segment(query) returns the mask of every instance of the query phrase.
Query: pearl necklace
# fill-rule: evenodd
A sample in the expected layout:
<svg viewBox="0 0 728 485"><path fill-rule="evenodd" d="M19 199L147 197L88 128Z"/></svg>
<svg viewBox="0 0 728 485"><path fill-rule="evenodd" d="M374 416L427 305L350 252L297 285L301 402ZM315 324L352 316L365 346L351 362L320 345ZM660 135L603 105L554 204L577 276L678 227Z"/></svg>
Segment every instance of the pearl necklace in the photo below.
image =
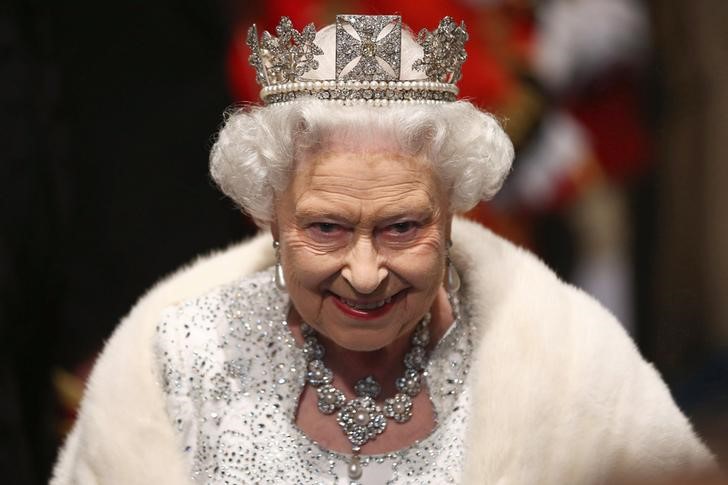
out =
<svg viewBox="0 0 728 485"><path fill-rule="evenodd" d="M422 386L422 374L427 364L427 353L425 349L430 340L429 325L431 317L428 312L414 331L411 340L412 347L404 357L405 373L394 382L398 391L395 396L384 400L383 406L378 405L376 401L381 392L381 385L370 375L358 381L355 386L356 399L347 400L343 392L332 384L334 374L323 362L324 348L320 343L314 330L306 323L302 324L301 329L304 339L303 351L307 361L306 383L316 389L318 397L317 407L322 414L330 415L338 410L336 417L337 422L352 445L352 456L347 468L349 479L358 480L363 472L359 454L362 446L384 432L390 418L399 423L407 422L412 416L412 399L419 394Z"/></svg>

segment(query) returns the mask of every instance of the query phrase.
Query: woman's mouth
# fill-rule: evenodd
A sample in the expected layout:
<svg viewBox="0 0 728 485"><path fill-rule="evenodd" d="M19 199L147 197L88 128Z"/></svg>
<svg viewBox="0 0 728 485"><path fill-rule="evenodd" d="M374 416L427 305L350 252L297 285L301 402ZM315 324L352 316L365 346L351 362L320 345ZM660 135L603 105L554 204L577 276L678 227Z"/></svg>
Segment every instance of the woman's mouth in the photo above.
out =
<svg viewBox="0 0 728 485"><path fill-rule="evenodd" d="M333 301L338 309L347 315L359 319L366 319L366 320L378 318L387 313L401 297L405 291L403 291L384 299L375 301L367 301L353 300L341 297L332 293Z"/></svg>
<svg viewBox="0 0 728 485"><path fill-rule="evenodd" d="M358 302L341 297L340 296L340 300L347 305L355 309L360 310L372 310L380 308L388 303L392 301L392 297L376 302L367 302L369 303Z"/></svg>

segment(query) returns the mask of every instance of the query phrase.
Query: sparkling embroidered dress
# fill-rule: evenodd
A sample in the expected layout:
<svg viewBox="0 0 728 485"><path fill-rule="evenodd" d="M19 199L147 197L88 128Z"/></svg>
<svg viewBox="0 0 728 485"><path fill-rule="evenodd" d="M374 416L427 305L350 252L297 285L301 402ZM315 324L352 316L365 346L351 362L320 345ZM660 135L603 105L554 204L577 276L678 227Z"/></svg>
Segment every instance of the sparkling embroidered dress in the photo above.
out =
<svg viewBox="0 0 728 485"><path fill-rule="evenodd" d="M304 387L305 358L287 327L288 297L275 288L271 269L219 288L205 295L168 309L158 327L156 346L168 414L179 434L181 448L187 458L194 483L206 484L274 483L279 484L430 484L459 483L464 454L463 445L470 399L467 383L467 373L471 358L473 330L470 326L467 305L462 305L460 322L452 327L431 353L425 377L437 419L436 427L428 437L406 448L384 455L362 455L363 477L356 483L347 477L345 455L326 450L310 439L294 424L297 404Z"/></svg>

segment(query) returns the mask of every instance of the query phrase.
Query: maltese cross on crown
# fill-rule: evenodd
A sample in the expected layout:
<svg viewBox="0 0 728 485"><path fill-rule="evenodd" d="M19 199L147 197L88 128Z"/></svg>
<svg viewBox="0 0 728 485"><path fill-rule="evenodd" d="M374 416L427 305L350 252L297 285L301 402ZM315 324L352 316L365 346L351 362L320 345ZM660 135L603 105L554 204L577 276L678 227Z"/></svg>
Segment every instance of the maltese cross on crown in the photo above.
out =
<svg viewBox="0 0 728 485"><path fill-rule="evenodd" d="M336 79L346 80L350 79L361 80L398 80L400 75L401 17L394 16L337 15L336 20Z"/></svg>

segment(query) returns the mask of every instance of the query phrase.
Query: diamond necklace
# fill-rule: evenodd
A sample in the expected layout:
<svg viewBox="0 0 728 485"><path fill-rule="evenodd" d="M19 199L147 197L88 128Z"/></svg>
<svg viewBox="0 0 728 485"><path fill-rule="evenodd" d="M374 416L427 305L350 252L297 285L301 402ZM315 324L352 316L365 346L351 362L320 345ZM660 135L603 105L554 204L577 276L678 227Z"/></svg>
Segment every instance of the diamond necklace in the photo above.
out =
<svg viewBox="0 0 728 485"><path fill-rule="evenodd" d="M332 384L333 372L325 366L323 359L325 351L318 339L315 331L306 323L301 324L301 331L304 337L303 351L307 361L306 383L316 389L318 397L317 406L321 413L329 415L338 410L336 419L352 446L352 456L347 468L348 476L353 480L358 480L363 472L359 454L361 447L385 431L389 418L400 424L406 422L412 417L412 398L418 395L422 386L422 374L427 364L427 354L425 347L430 341L429 325L431 317L429 311L417 326L411 338L412 347L404 357L405 373L394 382L398 392L392 397L384 400L383 406L376 404L376 398L381 394L381 385L370 375L358 381L355 386L356 399L347 400L343 392Z"/></svg>

